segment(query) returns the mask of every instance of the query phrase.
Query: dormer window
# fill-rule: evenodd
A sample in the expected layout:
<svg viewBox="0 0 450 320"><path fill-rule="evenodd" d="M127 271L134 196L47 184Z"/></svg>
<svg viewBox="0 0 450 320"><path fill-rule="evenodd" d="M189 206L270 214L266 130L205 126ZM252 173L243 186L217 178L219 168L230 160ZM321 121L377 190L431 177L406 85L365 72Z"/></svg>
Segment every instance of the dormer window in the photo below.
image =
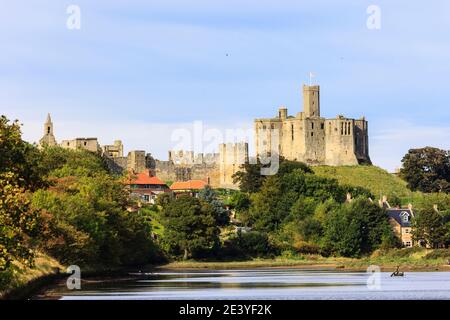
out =
<svg viewBox="0 0 450 320"><path fill-rule="evenodd" d="M409 222L409 213L405 211L404 211L402 212L401 212L400 216L402 220L402 222L406 223Z"/></svg>

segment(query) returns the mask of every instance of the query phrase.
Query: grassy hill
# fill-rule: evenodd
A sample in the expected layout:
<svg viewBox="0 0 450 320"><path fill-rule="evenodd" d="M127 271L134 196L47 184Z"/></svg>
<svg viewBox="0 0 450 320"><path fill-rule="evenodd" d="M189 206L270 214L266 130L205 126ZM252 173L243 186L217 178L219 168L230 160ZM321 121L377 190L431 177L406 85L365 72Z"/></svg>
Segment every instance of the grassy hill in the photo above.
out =
<svg viewBox="0 0 450 320"><path fill-rule="evenodd" d="M369 190L378 198L382 195L393 196L397 196L401 198L410 197L412 192L406 187L406 182L394 175L376 166L342 166L338 167L322 166L312 167L316 175L328 178L334 178L341 184L363 187Z"/></svg>

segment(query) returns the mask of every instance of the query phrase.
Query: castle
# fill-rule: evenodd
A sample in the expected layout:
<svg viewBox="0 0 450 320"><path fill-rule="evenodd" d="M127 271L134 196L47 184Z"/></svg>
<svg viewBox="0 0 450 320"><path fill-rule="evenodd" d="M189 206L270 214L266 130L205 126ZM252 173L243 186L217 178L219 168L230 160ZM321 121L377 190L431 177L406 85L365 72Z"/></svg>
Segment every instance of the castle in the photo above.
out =
<svg viewBox="0 0 450 320"><path fill-rule="evenodd" d="M339 115L331 120L320 116L320 90L318 85L310 86L303 85L303 112L299 112L296 116L288 116L288 110L284 107L280 108L276 118L254 119L256 157L260 158L276 154L290 160L296 160L312 165L328 165L332 166L353 165L370 162L368 147L368 122L363 118L356 120ZM169 151L169 156L167 161L155 159L151 154L141 150L132 150L124 157L124 148L121 141L117 140L111 145L99 145L97 138L78 138L71 140L63 140L58 146L72 150L83 149L101 154L106 161L110 169L118 173L129 170L139 173L147 170L152 174L164 181L175 181L202 180L214 187L231 188L236 188L232 177L240 168L244 164L249 162L248 143L244 142L219 144L219 153L196 154L192 151ZM53 124L49 114L44 125L44 135L39 142L40 147L58 145L53 130Z"/></svg>
<svg viewBox="0 0 450 320"><path fill-rule="evenodd" d="M276 153L289 160L296 160L312 165L328 165L332 166L353 165L364 163L371 163L368 148L368 123L364 117L358 120L344 117L340 115L330 120L320 116L320 89L318 85L311 86L303 85L303 112L299 112L296 116L289 116L286 107L280 107L277 118L254 119L256 151L258 157L266 156L272 153Z"/></svg>

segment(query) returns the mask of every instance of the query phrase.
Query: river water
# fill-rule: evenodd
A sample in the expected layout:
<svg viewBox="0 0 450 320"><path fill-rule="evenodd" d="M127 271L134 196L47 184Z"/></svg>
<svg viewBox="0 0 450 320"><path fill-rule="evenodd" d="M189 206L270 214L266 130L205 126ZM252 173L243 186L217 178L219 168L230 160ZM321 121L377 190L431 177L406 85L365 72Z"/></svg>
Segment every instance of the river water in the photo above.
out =
<svg viewBox="0 0 450 320"><path fill-rule="evenodd" d="M200 299L213 299L217 300L232 299L359 299L371 300L384 299L392 300L415 299L450 299L450 272L407 272L404 277L390 277L390 273L343 272L332 270L316 270L294 269L284 269L219 270L203 270L199 271L185 270L168 271L163 270L151 273L142 273L132 274L126 279L111 281L99 281L87 280L82 282L81 290L68 290L64 282L49 289L39 298L52 299L69 299L108 300L113 299L118 300L131 299L144 300L187 299L191 300Z"/></svg>

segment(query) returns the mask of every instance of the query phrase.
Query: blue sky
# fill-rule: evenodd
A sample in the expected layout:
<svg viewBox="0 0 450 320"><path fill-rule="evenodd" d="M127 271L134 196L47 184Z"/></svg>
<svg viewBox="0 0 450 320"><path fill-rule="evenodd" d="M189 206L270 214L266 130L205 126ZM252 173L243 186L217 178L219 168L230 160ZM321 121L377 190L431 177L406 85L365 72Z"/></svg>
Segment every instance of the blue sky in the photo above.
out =
<svg viewBox="0 0 450 320"><path fill-rule="evenodd" d="M176 128L191 128L194 121L202 121L206 127L222 130L244 128L251 129L253 118L274 116L279 105L286 105L291 115L301 111L301 85L308 82L308 74L311 70L317 74L315 81L321 85L321 105L323 117L334 117L339 114L356 118L365 115L369 122L370 152L373 163L391 171L400 165L400 160L409 148L430 145L450 150L450 2L434 0L425 2L395 1L279 1L251 0L181 1L86 1L2 0L0 15L0 113L21 120L25 139L36 142L42 134L42 125L48 111L52 114L57 140L86 136L96 136L102 144L112 143L114 139L122 139L126 150L145 149L163 160L174 144L170 136ZM81 8L81 30L66 29L67 8L72 3ZM369 30L366 25L368 5L379 5L381 12L381 30Z"/></svg>

